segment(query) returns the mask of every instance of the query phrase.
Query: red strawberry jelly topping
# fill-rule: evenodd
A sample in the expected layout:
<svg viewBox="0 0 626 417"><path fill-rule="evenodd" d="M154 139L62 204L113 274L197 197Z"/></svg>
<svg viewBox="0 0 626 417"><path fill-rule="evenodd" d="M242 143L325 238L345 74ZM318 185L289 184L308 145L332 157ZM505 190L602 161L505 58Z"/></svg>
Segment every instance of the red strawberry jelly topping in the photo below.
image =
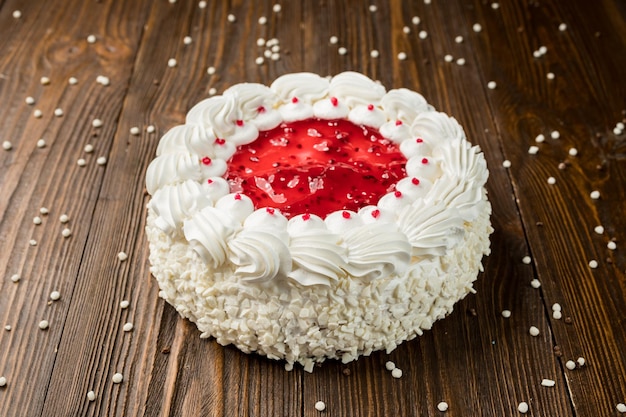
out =
<svg viewBox="0 0 626 417"><path fill-rule="evenodd" d="M322 120L314 118L290 123L284 123L272 130L260 132L257 140L250 144L240 147L230 161L227 176L232 192L240 192L249 196L257 207L275 207L288 217L302 213L315 214L323 218L332 211L343 210L357 211L360 207L376 204L383 195L394 190L397 182L406 175L405 169L406 159L395 144L381 136L378 131L354 124L346 120Z"/></svg>

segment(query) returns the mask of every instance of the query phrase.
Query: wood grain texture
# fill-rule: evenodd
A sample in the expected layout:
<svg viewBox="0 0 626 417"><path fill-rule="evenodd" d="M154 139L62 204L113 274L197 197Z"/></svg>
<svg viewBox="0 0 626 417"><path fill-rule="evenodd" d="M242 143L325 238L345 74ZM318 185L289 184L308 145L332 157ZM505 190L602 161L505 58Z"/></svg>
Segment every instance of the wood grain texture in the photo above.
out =
<svg viewBox="0 0 626 417"><path fill-rule="evenodd" d="M626 260L624 253L626 198L626 137L612 131L626 116L626 55L626 3L614 0L561 2L554 0L493 3L481 0L356 2L332 0L285 2L277 14L271 1L208 1L203 9L194 1L0 1L0 142L11 141L12 150L0 150L0 321L0 333L0 373L8 382L0 391L0 416L442 416L436 405L448 402L447 416L515 416L519 402L528 401L531 416L617 416L616 403L626 403ZM448 318L435 323L432 329L388 354L382 351L348 364L330 360L310 374L297 367L288 373L282 364L199 338L198 330L158 297L158 286L150 275L145 234L145 172L163 132L184 121L185 113L201 99L241 82L269 83L282 74L303 70L330 75L346 70L360 71L391 88L406 87L420 92L438 109L454 116L464 127L469 139L483 148L491 174L487 187L493 210L492 250L475 285L477 293L468 295ZM280 59L254 63L267 48L257 44L258 39L279 39ZM402 378L394 379L384 365L391 359L403 372ZM564 363L585 357L586 365L569 371ZM552 318L553 303L562 305L563 319ZM94 82L100 74L111 78L109 87ZM111 382L116 371L125 376L121 385ZM543 378L555 380L555 388L540 386ZM60 301L48 301L52 290L61 292ZM530 325L540 328L539 337L529 336ZM37 328L43 318L51 323L47 331ZM322 414L313 407L320 400L327 404ZM532 56L542 45L548 49L544 56ZM95 117L105 122L101 128L91 126ZM68 214L70 223L60 224L59 215ZM70 238L60 236L64 227L72 229ZM95 163L99 155L108 158L105 166ZM528 155L530 145L539 147L537 155ZM129 255L125 262L116 257L121 250ZM86 398L90 389L97 395L93 403ZM140 135L130 135L131 126L141 128ZM589 198L593 190L600 191L600 200ZM95 44L85 41L89 34L97 35ZM124 323L133 323L133 331L124 332ZM94 152L85 153L84 145L93 144ZM616 241L617 250L607 249L608 242ZM529 284L534 278L542 284L538 289ZM24 103L27 96L35 97L34 105ZM22 18L11 17L19 8ZM174 57L176 68L166 65Z"/></svg>

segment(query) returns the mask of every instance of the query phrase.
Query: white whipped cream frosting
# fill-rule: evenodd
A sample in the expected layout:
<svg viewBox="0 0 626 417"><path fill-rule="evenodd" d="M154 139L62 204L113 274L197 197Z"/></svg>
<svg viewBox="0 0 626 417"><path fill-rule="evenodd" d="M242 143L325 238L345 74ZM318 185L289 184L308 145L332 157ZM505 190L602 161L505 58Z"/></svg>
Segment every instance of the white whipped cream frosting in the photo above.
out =
<svg viewBox="0 0 626 417"><path fill-rule="evenodd" d="M361 73L345 72L328 79L312 73L298 73L281 76L268 87L260 84L244 83L232 86L223 93L200 102L189 111L184 125L174 127L163 136L146 175L147 190L152 196L149 206L156 215L155 225L170 237L183 236L208 267L217 270L234 270L234 278L253 285L274 282L278 285L294 282L302 286L329 285L347 277L365 282L405 274L411 263L425 261L444 254L462 241L465 234L464 223L476 219L486 200L485 185L488 173L484 157L479 148L469 144L462 128L455 119L434 110L420 94L407 89L387 90ZM376 128L385 137L397 144L407 160L407 177L398 182L395 190L383 196L376 206L367 206L356 212L342 210L331 213L324 219L311 215L298 215L288 220L277 209L262 207L255 209L249 197L229 189L224 177L228 161L238 146L255 141L260 131L271 129L283 123L311 118L347 119L356 124Z"/></svg>

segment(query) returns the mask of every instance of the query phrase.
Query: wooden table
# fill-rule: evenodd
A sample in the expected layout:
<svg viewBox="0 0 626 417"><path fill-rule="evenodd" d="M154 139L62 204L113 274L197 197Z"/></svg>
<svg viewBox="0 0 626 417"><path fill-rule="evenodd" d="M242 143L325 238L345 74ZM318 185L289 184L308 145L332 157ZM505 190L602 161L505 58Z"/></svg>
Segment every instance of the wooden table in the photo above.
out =
<svg viewBox="0 0 626 417"><path fill-rule="evenodd" d="M270 1L196 1L0 0L0 140L10 150L0 150L0 372L7 384L0 388L0 416L517 416L520 402L529 404L528 416L618 417L617 405L626 401L626 136L618 127L626 116L626 2L618 0L587 1L525 0L496 3L479 0L286 1L278 12ZM329 75L346 70L358 70L392 88L407 87L420 92L435 106L459 119L471 141L483 148L491 171L488 188L493 210L492 252L475 287L477 291L458 304L453 314L420 337L387 354L378 352L348 365L330 360L310 374L299 367L288 373L280 363L200 339L197 330L161 300L146 257L144 175L162 133L182 121L193 104L236 83L248 81L268 84L282 74L304 70ZM269 47L256 44L259 38L278 40L279 55L256 62ZM391 359L404 373L394 379L384 365ZM552 316L555 302L562 307L562 318ZM327 409L320 413L313 405L324 400ZM113 374L122 373L124 382L113 384ZM442 400L450 407L445 413L436 408ZM543 378L555 381L553 388L541 385ZM528 333L532 325L540 331L535 338ZM128 253L128 260L119 261L118 252ZM58 290L59 300L49 299Z"/></svg>

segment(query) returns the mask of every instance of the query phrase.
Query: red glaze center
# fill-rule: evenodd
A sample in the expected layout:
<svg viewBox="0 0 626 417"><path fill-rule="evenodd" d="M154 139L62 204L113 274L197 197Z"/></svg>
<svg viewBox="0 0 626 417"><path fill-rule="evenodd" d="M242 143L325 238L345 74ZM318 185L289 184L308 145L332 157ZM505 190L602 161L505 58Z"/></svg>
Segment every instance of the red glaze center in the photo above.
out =
<svg viewBox="0 0 626 417"><path fill-rule="evenodd" d="M232 192L240 192L249 196L257 207L276 207L287 217L303 213L315 214L323 218L329 213L339 210L356 210L367 205L375 205L383 195L394 190L397 182L406 175L405 169L406 159L395 144L381 136L378 131L354 124L346 120L322 120L314 118L290 123L284 123L272 130L260 132L257 141L240 147L229 162L227 176Z"/></svg>

